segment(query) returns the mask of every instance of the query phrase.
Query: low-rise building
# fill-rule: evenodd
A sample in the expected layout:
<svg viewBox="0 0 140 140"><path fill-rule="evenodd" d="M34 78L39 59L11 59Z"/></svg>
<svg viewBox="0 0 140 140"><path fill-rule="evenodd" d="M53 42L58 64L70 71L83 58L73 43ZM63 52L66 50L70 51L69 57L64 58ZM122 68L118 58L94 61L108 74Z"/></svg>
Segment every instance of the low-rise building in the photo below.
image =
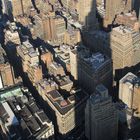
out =
<svg viewBox="0 0 140 140"><path fill-rule="evenodd" d="M2 91L1 91L0 95L4 92L7 94L7 98L4 98L4 99L0 101L0 117L3 123L2 124L4 130L7 134L9 138L13 140L16 139L45 139L50 138L48 139L53 139L54 133L54 127L52 123L48 118L44 112L37 104L31 93L29 92L27 88L21 87L15 87L12 89L6 89L6 91ZM16 92L17 96L14 95ZM10 98L8 98L9 95Z"/></svg>
<svg viewBox="0 0 140 140"><path fill-rule="evenodd" d="M65 71L68 71L69 73L70 69L70 53L72 46L66 45L67 44L63 45L65 44L61 45L58 47L54 48L55 56L55 57L63 67Z"/></svg>
<svg viewBox="0 0 140 140"><path fill-rule="evenodd" d="M53 76L62 75L62 76L66 74L65 73L64 68L60 65L62 64L56 63L58 62L53 61L48 68L49 70L49 74Z"/></svg>
<svg viewBox="0 0 140 140"><path fill-rule="evenodd" d="M59 76L59 75L55 77L54 78L54 79L58 85L61 90L70 91L73 86L73 82L70 80L69 76L63 75L64 76Z"/></svg>

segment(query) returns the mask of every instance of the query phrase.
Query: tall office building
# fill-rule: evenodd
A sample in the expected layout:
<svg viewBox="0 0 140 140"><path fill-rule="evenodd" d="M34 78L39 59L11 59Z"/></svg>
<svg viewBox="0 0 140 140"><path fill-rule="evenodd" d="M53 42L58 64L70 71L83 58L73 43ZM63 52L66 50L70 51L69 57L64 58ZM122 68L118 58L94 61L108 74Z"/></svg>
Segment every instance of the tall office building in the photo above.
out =
<svg viewBox="0 0 140 140"><path fill-rule="evenodd" d="M66 32L65 33L64 44L67 44L73 46L80 42L81 42L81 35L79 30L72 27L73 26L68 26Z"/></svg>
<svg viewBox="0 0 140 140"><path fill-rule="evenodd" d="M91 95L87 103L85 111L85 134L88 139L89 140L117 140L118 130L118 118L117 111L114 106L111 98L108 94L108 90L102 85L98 85L96 88L96 94Z"/></svg>
<svg viewBox="0 0 140 140"><path fill-rule="evenodd" d="M78 58L77 54L78 56L77 51L76 49L73 50L71 50L70 53L70 70L71 74L75 80L78 80L78 61L76 60L78 60L77 56Z"/></svg>
<svg viewBox="0 0 140 140"><path fill-rule="evenodd" d="M51 16L50 21L51 35L53 36L51 36L54 43L57 42L55 43L59 42L57 43L62 44L64 40L64 37L66 29L66 25L65 21L62 17L58 16L54 16L56 17L52 17Z"/></svg>
<svg viewBox="0 0 140 140"><path fill-rule="evenodd" d="M130 67L135 65L139 63L140 61L140 54L139 56L140 50L140 44L139 46L140 40L140 34L139 32L135 32L133 29L126 26L121 26L113 28L113 29L110 36L110 44L112 52L113 66L114 70L122 69L126 67Z"/></svg>
<svg viewBox="0 0 140 140"><path fill-rule="evenodd" d="M14 72L12 67L9 63L9 61L4 50L2 48L0 44L0 89L3 88L7 87L12 86L15 84L16 84L22 80L20 78L18 79L15 78Z"/></svg>
<svg viewBox="0 0 140 140"><path fill-rule="evenodd" d="M106 0L105 3L105 12L106 10L105 14L104 25L106 27L111 24L113 23L111 22L113 22L116 15L121 13L122 12L127 12L131 10L132 8L132 0Z"/></svg>
<svg viewBox="0 0 140 140"><path fill-rule="evenodd" d="M78 49L78 60L75 61L78 61L78 80L80 85L91 94L95 91L95 87L99 84L103 83L105 86L109 88L112 84L112 62L110 58L102 53L99 52L95 53L90 52L87 48L80 46Z"/></svg>
<svg viewBox="0 0 140 140"><path fill-rule="evenodd" d="M10 86L14 84L13 76L13 72L11 67L9 63L5 58L4 50L1 48L0 49L0 88L4 88L6 86Z"/></svg>
<svg viewBox="0 0 140 140"><path fill-rule="evenodd" d="M23 13L21 5L21 1L19 0L12 0L14 1L8 0L2 0L3 13L9 15L11 18L13 14L13 17L19 15L17 14L21 15L23 14Z"/></svg>
<svg viewBox="0 0 140 140"><path fill-rule="evenodd" d="M23 14L27 14L28 16L30 9L34 6L32 4L32 0L21 0L21 4L23 9Z"/></svg>
<svg viewBox="0 0 140 140"><path fill-rule="evenodd" d="M66 11L75 12L76 12L76 11L78 7L77 8L78 4L78 1L72 0L60 0L62 5L62 6L66 8Z"/></svg>
<svg viewBox="0 0 140 140"><path fill-rule="evenodd" d="M135 75L133 73L129 73L125 75L119 82L119 99L131 110L135 110L134 115L136 115L137 117L139 116L140 118L140 101L139 103L140 97L140 78L139 78Z"/></svg>
<svg viewBox="0 0 140 140"><path fill-rule="evenodd" d="M17 49L17 54L21 60L23 72L27 75L28 75L29 80L31 81L33 85L37 82L41 80L42 78L42 66L40 64L39 57L39 53L38 49L35 50L33 46L32 46L28 40L26 41L25 41L21 44L23 45L18 46Z"/></svg>
<svg viewBox="0 0 140 140"><path fill-rule="evenodd" d="M119 99L122 100L123 104L124 102L130 109L132 106L132 102L133 92L133 88L136 82L137 76L131 73L129 73L123 77L119 82Z"/></svg>
<svg viewBox="0 0 140 140"><path fill-rule="evenodd" d="M34 17L35 21L34 30L35 28L35 33L36 37L38 37L46 41L50 41L48 42L53 43L55 44L56 43L61 44L63 43L66 29L66 24L63 18L59 16L57 16L56 17L55 12L49 12L48 14L44 14L42 13L38 15L35 15Z"/></svg>
<svg viewBox="0 0 140 140"><path fill-rule="evenodd" d="M52 0L50 1L38 0L33 1L35 2L36 7L40 12L45 14L53 10L52 7L51 2L54 2Z"/></svg>

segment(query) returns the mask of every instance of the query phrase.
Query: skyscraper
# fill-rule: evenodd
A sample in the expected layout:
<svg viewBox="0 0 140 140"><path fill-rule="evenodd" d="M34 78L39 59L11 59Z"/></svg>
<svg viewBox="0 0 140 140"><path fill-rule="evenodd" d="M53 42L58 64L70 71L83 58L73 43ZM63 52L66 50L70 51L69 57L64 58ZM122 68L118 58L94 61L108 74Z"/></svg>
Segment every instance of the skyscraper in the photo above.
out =
<svg viewBox="0 0 140 140"><path fill-rule="evenodd" d="M71 70L71 74L75 80L78 80L78 67L77 54L77 50L75 49L73 50L71 50L70 53L70 64Z"/></svg>
<svg viewBox="0 0 140 140"><path fill-rule="evenodd" d="M140 49L140 44L139 46L140 38L140 34L139 32L135 32L133 29L126 26L121 26L113 28L112 33L111 31L110 41L112 52L113 66L114 70L124 69L126 67L130 67L135 65L139 63L140 61L140 55L139 57Z"/></svg>
<svg viewBox="0 0 140 140"><path fill-rule="evenodd" d="M140 116L140 101L139 103L140 95L140 80L137 76L132 73L129 73L127 74L120 80L119 85L119 95L120 101L121 99L123 103L126 104L129 109L134 109L135 111L136 113L137 111L137 115L139 114Z"/></svg>
<svg viewBox="0 0 140 140"><path fill-rule="evenodd" d="M44 79L38 83L37 88L38 91L40 96L42 97L44 101L44 105L49 105L50 111L51 116L55 123L55 126L58 132L62 135L66 136L72 130L77 127L81 127L82 123L83 125L84 117L84 111L86 104L86 102L88 98L88 94L83 90L79 88L71 89L67 98L66 100L63 96L65 93L65 91L60 93L57 89L56 91L57 85L54 81L50 80L49 81ZM56 118L56 120L53 119Z"/></svg>
<svg viewBox="0 0 140 140"><path fill-rule="evenodd" d="M78 80L80 85L91 94L94 92L97 85L102 83L107 87L109 88L112 84L112 62L110 58L102 53L98 52L96 53L92 53L87 49L84 47L80 46L78 49Z"/></svg>
<svg viewBox="0 0 140 140"><path fill-rule="evenodd" d="M35 33L36 37L38 37L44 40L45 41L51 41L49 42L54 43L63 44L66 29L66 25L65 22L63 18L57 15L55 15L55 12L49 12L48 14L44 14L42 13L38 15L35 15L34 17L35 21L34 30L35 28Z"/></svg>
<svg viewBox="0 0 140 140"><path fill-rule="evenodd" d="M19 56L19 60L20 58L22 63L22 68L25 75L27 74L30 81L34 84L42 79L42 65L41 67L39 57L39 53L38 49L35 50L33 46L32 46L28 40L26 41L25 41L21 44L23 45L18 46L17 49L17 55Z"/></svg>
<svg viewBox="0 0 140 140"><path fill-rule="evenodd" d="M1 46L1 43L0 46L0 89L3 88L7 87L12 86L20 82L21 82L21 81L20 77L15 77L14 73L13 68L10 64L6 54L4 50Z"/></svg>
<svg viewBox="0 0 140 140"><path fill-rule="evenodd" d="M96 88L96 95L91 95L87 103L85 111L85 134L88 139L89 140L117 140L118 130L118 120L117 111L114 106L111 98L108 94L108 90L102 85L98 85Z"/></svg>

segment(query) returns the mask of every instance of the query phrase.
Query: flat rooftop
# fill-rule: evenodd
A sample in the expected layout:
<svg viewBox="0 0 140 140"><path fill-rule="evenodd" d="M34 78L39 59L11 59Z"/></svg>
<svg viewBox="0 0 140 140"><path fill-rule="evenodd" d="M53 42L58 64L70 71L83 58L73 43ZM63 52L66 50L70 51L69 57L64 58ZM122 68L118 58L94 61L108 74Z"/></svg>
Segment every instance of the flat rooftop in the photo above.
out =
<svg viewBox="0 0 140 140"><path fill-rule="evenodd" d="M59 91L55 90L51 91L47 93L46 94L47 97L58 111L60 114L64 115L72 109L79 105L80 104L88 99L88 95L85 91L81 89L77 89L74 94L71 93L67 99L64 99L62 95L61 95Z"/></svg>
<svg viewBox="0 0 140 140"><path fill-rule="evenodd" d="M56 83L61 86L67 85L68 84L72 84L73 86L73 82L70 80L69 76L63 75L65 76L59 76L55 77Z"/></svg>
<svg viewBox="0 0 140 140"><path fill-rule="evenodd" d="M7 112L9 117L7 119L6 126L17 125L19 123L14 113L10 107L7 102L6 102L2 103L2 104L4 108Z"/></svg>
<svg viewBox="0 0 140 140"><path fill-rule="evenodd" d="M90 97L90 99L93 104L100 103L110 98L111 100L111 98L108 93L108 89L102 84L100 84L96 86L95 94L92 94Z"/></svg>
<svg viewBox="0 0 140 140"><path fill-rule="evenodd" d="M17 136L18 135L22 137L24 140L24 138L26 139L33 138L37 136L45 131L45 134L50 128L51 125L52 127L52 123L48 118L42 109L37 105L35 100L31 93L26 90L22 90L22 95L20 96L15 96L12 98L7 98L7 100L6 101L2 103L2 105L7 113L8 114L5 114L5 112L2 113L9 116L5 122L4 123L9 129L9 131L11 131L11 127L13 128L12 133L13 133ZM17 129L18 128L20 129Z"/></svg>
<svg viewBox="0 0 140 140"><path fill-rule="evenodd" d="M79 59L81 59L90 67L91 67L92 70L95 71L97 70L102 66L108 61L110 60L107 56L99 52L95 53L92 53L88 50L84 48L85 49L82 48L79 52Z"/></svg>
<svg viewBox="0 0 140 140"><path fill-rule="evenodd" d="M9 87L5 89L0 90L0 102L4 102L7 98L8 99L18 96L22 96L23 94L21 88L22 87L16 86L11 86L13 87Z"/></svg>
<svg viewBox="0 0 140 140"><path fill-rule="evenodd" d="M139 83L140 85L140 80L137 76L130 72L124 76L120 81L120 83L124 83L130 85Z"/></svg>

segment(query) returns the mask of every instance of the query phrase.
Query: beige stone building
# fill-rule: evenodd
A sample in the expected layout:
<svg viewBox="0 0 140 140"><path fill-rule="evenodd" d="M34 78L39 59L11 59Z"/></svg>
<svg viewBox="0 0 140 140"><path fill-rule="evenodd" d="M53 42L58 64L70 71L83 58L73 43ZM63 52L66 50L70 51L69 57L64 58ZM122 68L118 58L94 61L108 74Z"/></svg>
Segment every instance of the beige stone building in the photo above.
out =
<svg viewBox="0 0 140 140"><path fill-rule="evenodd" d="M78 60L77 56L78 58L77 50L75 49L73 50L71 50L70 53L70 70L71 74L75 80L78 80L78 61L76 60Z"/></svg>
<svg viewBox="0 0 140 140"><path fill-rule="evenodd" d="M64 41L64 37L66 29L66 24L63 18L59 16L56 16L54 12L50 12L46 14L40 13L42 14L36 15L34 17L35 21L34 30L35 28L35 33L36 37L38 37L53 44L62 44Z"/></svg>
<svg viewBox="0 0 140 140"><path fill-rule="evenodd" d="M42 66L43 64L45 68L49 68L50 65L53 61L53 56L51 52L49 51L48 50L45 46L41 46L40 49L40 53L42 64Z"/></svg>
<svg viewBox="0 0 140 140"><path fill-rule="evenodd" d="M19 34L17 30L17 26L16 26L15 22L11 22L13 23L10 23L8 27L10 28L6 29L5 29L4 33L5 31L5 45L9 46L12 45L19 45L21 43L20 40Z"/></svg>
<svg viewBox="0 0 140 140"><path fill-rule="evenodd" d="M54 76L61 75L61 76L65 75L65 72L62 66L58 63L54 61L49 65L48 70L49 70L49 74Z"/></svg>
<svg viewBox="0 0 140 140"><path fill-rule="evenodd" d="M140 43L140 34L139 32L135 32L133 29L126 26L118 26L120 27L113 28L113 29L110 36L110 44L112 56L113 62L113 69L116 70L122 69L126 67L130 67L135 65L139 63L140 61Z"/></svg>
<svg viewBox="0 0 140 140"><path fill-rule="evenodd" d="M3 12L8 15L11 17L9 18L13 17L14 18L20 15L29 14L30 8L33 6L31 0L2 0L3 8L4 6Z"/></svg>
<svg viewBox="0 0 140 140"><path fill-rule="evenodd" d="M140 101L139 103L140 99L140 80L137 76L132 73L129 73L125 75L119 82L119 99L126 105L124 106L128 106L126 107L131 110L135 110L133 115L136 117L140 117Z"/></svg>
<svg viewBox="0 0 140 140"><path fill-rule="evenodd" d="M88 97L87 93L84 91L80 89L72 89L67 99L64 99L64 98L61 93L57 90L53 90L56 88L53 86L51 86L52 84L48 84L48 81L42 81L42 82L38 84L37 88L40 95L43 99L49 106L52 110L53 114L52 118L54 115L56 119L56 123L55 124L58 129L58 131L61 135L65 135L69 133L70 131L76 127L81 125L83 123L84 119L84 112L86 101ZM45 87L49 87L50 88L47 88ZM46 86L49 85L51 85L50 86Z"/></svg>
<svg viewBox="0 0 140 140"><path fill-rule="evenodd" d="M81 42L81 35L79 30L71 27L68 27L65 33L64 40L64 44L70 45L73 46L80 42Z"/></svg>
<svg viewBox="0 0 140 140"><path fill-rule="evenodd" d="M36 51L30 43L29 41L26 41L21 44L23 45L18 46L17 49L17 54L20 58L22 62L22 64L23 72L28 75L28 76L30 80L33 84L33 85L37 82L42 79L42 68L39 62L39 55L38 48Z"/></svg>
<svg viewBox="0 0 140 140"><path fill-rule="evenodd" d="M4 88L7 87L12 86L22 81L20 77L16 78L14 74L13 68L9 63L9 61L4 50L2 48L0 44L0 88Z"/></svg>

